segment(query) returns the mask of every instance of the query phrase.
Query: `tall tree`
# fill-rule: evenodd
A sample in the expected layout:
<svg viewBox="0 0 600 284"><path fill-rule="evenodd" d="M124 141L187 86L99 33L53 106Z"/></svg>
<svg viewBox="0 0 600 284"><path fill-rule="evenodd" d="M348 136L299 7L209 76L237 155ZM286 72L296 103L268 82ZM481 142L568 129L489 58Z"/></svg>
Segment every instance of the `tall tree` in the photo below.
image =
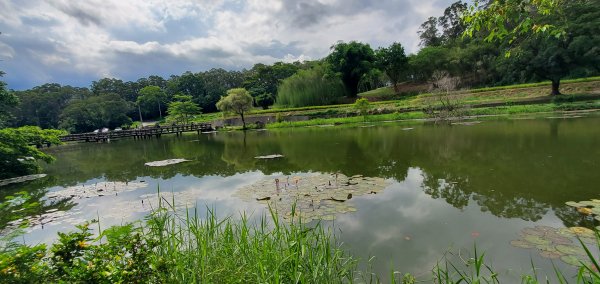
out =
<svg viewBox="0 0 600 284"><path fill-rule="evenodd" d="M467 27L465 34L472 36L474 32L483 31L487 32L487 40L501 42L509 49L507 55L514 53L521 59L527 58L526 70L552 82L552 95L559 95L560 80L567 75L575 68L586 66L598 72L600 63L600 17L599 0L534 0L530 1L520 0L494 0L484 9L471 8L471 13L465 17Z"/></svg>
<svg viewBox="0 0 600 284"><path fill-rule="evenodd" d="M150 85L143 88L139 91L136 103L139 104L144 113L144 116L155 117L157 116L162 119L162 108L168 100L166 94L160 87Z"/></svg>
<svg viewBox="0 0 600 284"><path fill-rule="evenodd" d="M407 74L408 60L403 47L400 43L395 43L386 48L379 48L376 52L377 62L380 69L384 71L390 80L396 92L399 90L397 85L405 74Z"/></svg>
<svg viewBox="0 0 600 284"><path fill-rule="evenodd" d="M227 96L221 98L217 104L218 109L224 112L229 112L234 113L240 115L243 125L243 129L246 130L246 124L244 115L252 109L253 100L250 94L246 89L242 88L236 88L227 91Z"/></svg>
<svg viewBox="0 0 600 284"><path fill-rule="evenodd" d="M175 121L183 123L188 124L191 117L201 113L201 108L197 104L192 101L192 97L187 95L175 95L174 101L169 104L168 109L169 114Z"/></svg>
<svg viewBox="0 0 600 284"><path fill-rule="evenodd" d="M339 75L347 89L349 96L356 97L358 90L358 85L362 77L372 69L376 58L374 52L369 44L359 43L361 42L352 41L348 43L342 42L335 43L331 48L332 52L327 56L326 60L330 65L333 71Z"/></svg>
<svg viewBox="0 0 600 284"><path fill-rule="evenodd" d="M424 47L437 46L441 45L443 40L438 28L438 18L434 17L429 17L428 20L421 24L420 28L418 32L420 40L420 46Z"/></svg>
<svg viewBox="0 0 600 284"><path fill-rule="evenodd" d="M10 108L14 107L19 103L18 99L12 92L8 91L6 87L6 83L0 80L0 129L8 125L9 113ZM0 71L0 77L2 77L5 73L2 71Z"/></svg>
<svg viewBox="0 0 600 284"><path fill-rule="evenodd" d="M94 96L81 100L74 100L65 108L60 117L60 127L73 133L89 132L100 128L107 127L113 129L120 126L131 124L131 119L126 115L132 108L131 103L126 101L116 94L106 94L98 96Z"/></svg>

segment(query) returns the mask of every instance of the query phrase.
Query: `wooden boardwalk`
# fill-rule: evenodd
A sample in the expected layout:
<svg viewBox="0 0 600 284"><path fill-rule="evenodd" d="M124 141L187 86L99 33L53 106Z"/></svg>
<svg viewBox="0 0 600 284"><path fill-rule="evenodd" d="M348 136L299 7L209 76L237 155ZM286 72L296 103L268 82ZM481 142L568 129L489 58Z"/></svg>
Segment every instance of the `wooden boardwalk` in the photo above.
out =
<svg viewBox="0 0 600 284"><path fill-rule="evenodd" d="M211 124L200 123L200 124L179 125L157 126L123 130L103 132L93 132L77 134L72 134L60 137L61 142L105 142L116 139L125 138L129 138L144 139L154 137L159 137L164 134L175 134L180 135L185 132L196 132L199 134L206 131L212 131L213 129Z"/></svg>

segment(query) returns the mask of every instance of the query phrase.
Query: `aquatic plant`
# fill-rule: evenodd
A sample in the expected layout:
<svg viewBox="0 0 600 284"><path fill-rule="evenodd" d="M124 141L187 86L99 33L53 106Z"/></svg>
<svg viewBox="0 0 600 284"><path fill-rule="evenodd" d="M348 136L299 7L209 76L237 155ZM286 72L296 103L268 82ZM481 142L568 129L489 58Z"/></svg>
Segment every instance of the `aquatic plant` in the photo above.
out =
<svg viewBox="0 0 600 284"><path fill-rule="evenodd" d="M381 178L367 177L359 175L348 177L342 174L313 174L298 176L272 176L245 187L238 189L234 195L248 202L260 202L273 208L286 220L292 220L294 216L306 222L317 219L324 220L334 220L337 214L355 212L355 208L350 201L353 197L370 194L376 194L382 191L388 184L386 180Z"/></svg>

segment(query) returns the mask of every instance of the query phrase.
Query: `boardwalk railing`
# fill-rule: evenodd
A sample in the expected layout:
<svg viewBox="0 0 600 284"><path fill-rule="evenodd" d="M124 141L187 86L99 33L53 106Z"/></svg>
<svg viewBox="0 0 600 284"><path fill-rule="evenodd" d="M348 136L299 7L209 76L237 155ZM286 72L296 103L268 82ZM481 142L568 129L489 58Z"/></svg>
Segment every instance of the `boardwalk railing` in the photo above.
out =
<svg viewBox="0 0 600 284"><path fill-rule="evenodd" d="M155 137L159 137L164 134L175 134L180 135L184 132L196 132L199 134L202 132L214 130L210 124L199 123L201 124L155 126L140 128L114 131L116 130L104 132L93 132L77 134L72 134L60 137L62 142L73 142L77 141L86 142L102 142L122 138L128 138L132 137L141 139Z"/></svg>

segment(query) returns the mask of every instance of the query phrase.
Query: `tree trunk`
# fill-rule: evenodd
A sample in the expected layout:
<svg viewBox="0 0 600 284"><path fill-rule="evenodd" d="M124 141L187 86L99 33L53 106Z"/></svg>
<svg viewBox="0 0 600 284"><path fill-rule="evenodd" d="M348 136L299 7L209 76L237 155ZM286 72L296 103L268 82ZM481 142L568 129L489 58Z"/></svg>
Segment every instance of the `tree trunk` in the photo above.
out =
<svg viewBox="0 0 600 284"><path fill-rule="evenodd" d="M246 125L245 121L244 114L242 111L240 114L242 120L243 126L243 130L246 130Z"/></svg>
<svg viewBox="0 0 600 284"><path fill-rule="evenodd" d="M141 110L139 103L138 105L138 110L141 126L142 129L143 127L143 122Z"/></svg>
<svg viewBox="0 0 600 284"><path fill-rule="evenodd" d="M158 104L159 116L162 121L162 113L161 108L160 101L158 101Z"/></svg>
<svg viewBox="0 0 600 284"><path fill-rule="evenodd" d="M551 95L559 95L561 94L559 90L560 83L560 79L555 79L557 80L552 80L552 91Z"/></svg>

